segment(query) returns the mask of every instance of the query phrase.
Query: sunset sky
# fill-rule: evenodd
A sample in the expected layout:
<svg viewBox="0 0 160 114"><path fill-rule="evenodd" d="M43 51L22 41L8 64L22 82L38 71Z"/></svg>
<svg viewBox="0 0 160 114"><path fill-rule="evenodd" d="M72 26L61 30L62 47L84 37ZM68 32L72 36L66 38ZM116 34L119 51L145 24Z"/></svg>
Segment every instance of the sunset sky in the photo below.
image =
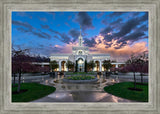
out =
<svg viewBox="0 0 160 114"><path fill-rule="evenodd" d="M14 48L19 49L17 48L26 49L30 49L31 54L46 56L50 57L49 56L55 53L71 53L72 46L78 45L78 39L80 28L80 24L82 29L82 34L85 46L88 46L91 54L94 53L101 54L99 53L110 54L111 60L115 60L119 62L126 61L129 56L134 53L138 54L148 50L148 12L12 12L12 44Z"/></svg>

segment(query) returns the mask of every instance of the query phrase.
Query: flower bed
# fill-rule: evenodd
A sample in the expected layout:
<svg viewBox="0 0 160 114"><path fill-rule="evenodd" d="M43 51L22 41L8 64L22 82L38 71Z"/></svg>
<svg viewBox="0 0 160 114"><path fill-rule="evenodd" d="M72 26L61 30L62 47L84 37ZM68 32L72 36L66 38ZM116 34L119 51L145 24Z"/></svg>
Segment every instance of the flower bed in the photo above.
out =
<svg viewBox="0 0 160 114"><path fill-rule="evenodd" d="M95 79L95 77L93 76L68 76L70 77L66 77L66 79L71 80L88 80Z"/></svg>
<svg viewBox="0 0 160 114"><path fill-rule="evenodd" d="M92 76L70 76L65 78L64 77L63 82L72 83L88 83L97 82L98 80L96 77Z"/></svg>

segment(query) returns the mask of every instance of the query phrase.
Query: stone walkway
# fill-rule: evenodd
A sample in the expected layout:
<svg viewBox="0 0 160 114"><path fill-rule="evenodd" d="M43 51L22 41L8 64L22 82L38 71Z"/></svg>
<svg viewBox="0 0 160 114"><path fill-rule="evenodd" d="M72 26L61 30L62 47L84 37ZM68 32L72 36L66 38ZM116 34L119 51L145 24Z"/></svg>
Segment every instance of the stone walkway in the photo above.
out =
<svg viewBox="0 0 160 114"><path fill-rule="evenodd" d="M130 100L129 100L114 96L114 95L109 94L105 92L95 91L55 91L55 92L49 95L37 100L31 102L135 102Z"/></svg>
<svg viewBox="0 0 160 114"><path fill-rule="evenodd" d="M107 82L105 83L100 82L92 84L72 84L62 83L61 79L60 81L59 79L59 83L53 83L53 79L46 79L48 80L44 80L44 82L42 84L56 87L56 91L52 93L51 94L37 100L31 102L136 102L134 101L133 101L125 99L118 97L115 96L105 92L103 89L106 86L111 85L117 82L114 81L116 80L110 79L108 83Z"/></svg>

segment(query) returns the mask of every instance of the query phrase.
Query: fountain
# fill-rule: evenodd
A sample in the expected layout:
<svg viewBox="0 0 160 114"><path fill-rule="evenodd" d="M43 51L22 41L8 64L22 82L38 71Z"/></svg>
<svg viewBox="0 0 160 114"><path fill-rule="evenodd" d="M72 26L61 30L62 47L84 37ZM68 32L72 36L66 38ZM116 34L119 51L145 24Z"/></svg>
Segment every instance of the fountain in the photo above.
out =
<svg viewBox="0 0 160 114"><path fill-rule="evenodd" d="M98 81L98 79L95 74L94 76L92 73L92 75L88 73L83 72L79 72L81 73L71 74L69 75L64 78L63 77L63 82L66 83L93 83Z"/></svg>

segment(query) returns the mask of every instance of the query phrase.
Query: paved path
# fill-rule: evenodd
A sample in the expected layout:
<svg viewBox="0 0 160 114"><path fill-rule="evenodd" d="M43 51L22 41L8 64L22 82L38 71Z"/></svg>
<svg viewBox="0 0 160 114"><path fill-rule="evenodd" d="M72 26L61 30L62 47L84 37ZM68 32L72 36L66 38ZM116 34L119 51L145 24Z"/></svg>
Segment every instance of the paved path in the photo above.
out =
<svg viewBox="0 0 160 114"><path fill-rule="evenodd" d="M55 92L49 95L37 100L31 102L135 102L130 100L129 100L114 96L114 95L109 94L105 92L95 91L55 91Z"/></svg>
<svg viewBox="0 0 160 114"><path fill-rule="evenodd" d="M134 76L124 75L126 76L122 75L112 75L109 77L116 78L117 78L121 81L132 81L133 83L134 79ZM148 82L148 78L150 77L146 76L143 76L143 82L147 82L146 83ZM137 82L141 82L141 76L136 76L136 80Z"/></svg>
<svg viewBox="0 0 160 114"><path fill-rule="evenodd" d="M115 96L105 92L103 89L106 86L111 85L115 83L115 81L112 82L112 78L110 83L102 83L86 84L72 84L62 83L59 79L59 83L53 83L53 79L49 79L51 80L45 80L42 84L48 85L56 87L56 91L52 93L51 94L37 100L31 102L136 102L134 101L133 101L125 99L118 97Z"/></svg>
<svg viewBox="0 0 160 114"><path fill-rule="evenodd" d="M132 77L130 76L118 76L118 78L117 79L117 75L113 75L107 79L106 78L106 82L102 82L98 81L97 83L91 84L71 84L63 83L62 81L63 75L61 78L60 76L56 77L59 81L58 83L53 83L53 78L50 78L49 75L47 76L34 76L26 77L22 78L23 82L37 82L42 84L56 87L56 91L52 93L51 94L37 100L31 102L136 102L134 101L133 101L121 98L110 94L103 91L103 88L106 86L111 85L117 82L129 81L133 81ZM144 80L148 81L148 77L144 77ZM138 80L140 77L139 75Z"/></svg>
<svg viewBox="0 0 160 114"><path fill-rule="evenodd" d="M39 83L43 82L45 80L50 78L50 76L49 75L45 75L31 76L23 76L22 74L21 81L23 83L35 82ZM15 80L16 83L18 83L18 77L16 77ZM13 81L13 76L12 78L12 83Z"/></svg>

